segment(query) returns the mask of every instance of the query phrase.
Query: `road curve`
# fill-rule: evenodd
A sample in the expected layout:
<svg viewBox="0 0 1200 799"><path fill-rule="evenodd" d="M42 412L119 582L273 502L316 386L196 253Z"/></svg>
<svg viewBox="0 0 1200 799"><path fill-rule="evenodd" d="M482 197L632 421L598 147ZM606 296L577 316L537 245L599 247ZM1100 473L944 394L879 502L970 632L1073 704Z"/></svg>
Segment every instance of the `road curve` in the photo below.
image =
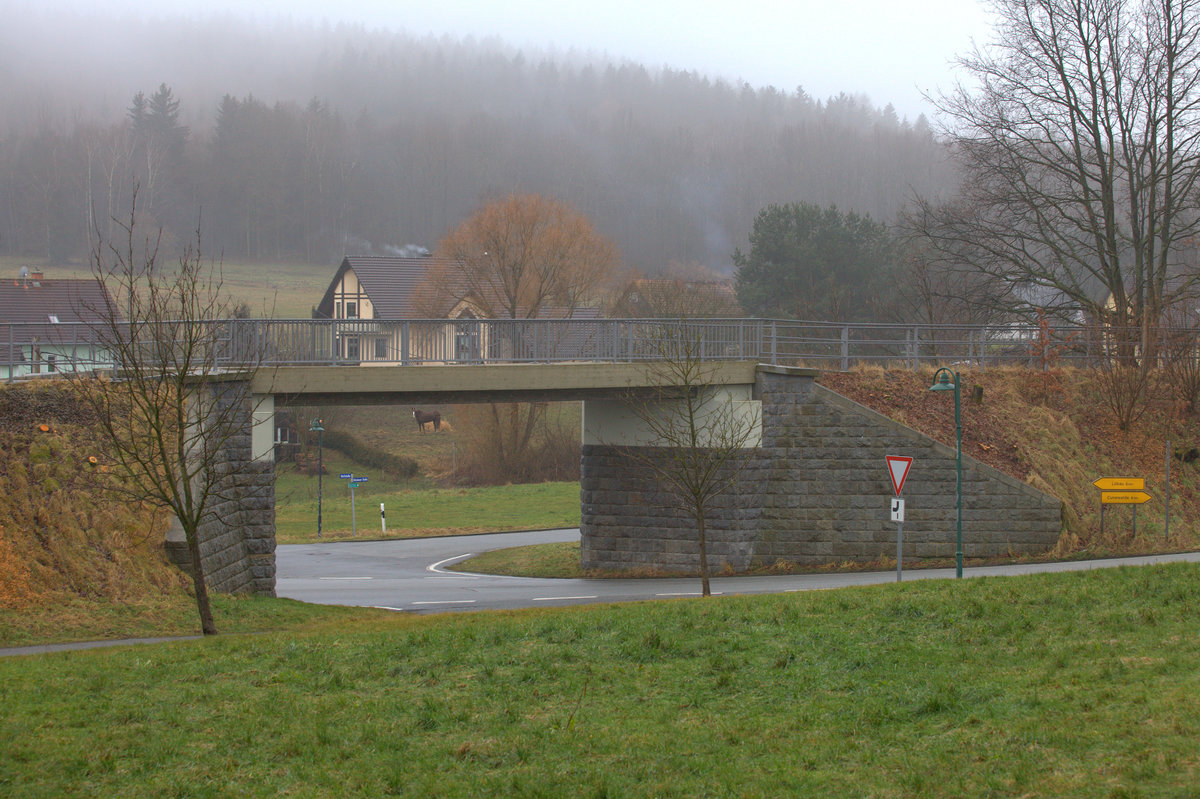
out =
<svg viewBox="0 0 1200 799"><path fill-rule="evenodd" d="M277 595L313 603L377 607L420 613L521 608L537 606L648 600L699 595L699 578L627 579L555 579L510 577L450 572L443 567L483 551L533 544L578 541L579 529L541 531L382 541L346 542L279 546L277 550ZM752 594L824 589L894 582L895 571L834 574L712 578L713 594ZM964 577L996 576L1184 561L1200 562L1200 552L1145 557L965 568ZM953 568L905 571L904 580L953 578Z"/></svg>

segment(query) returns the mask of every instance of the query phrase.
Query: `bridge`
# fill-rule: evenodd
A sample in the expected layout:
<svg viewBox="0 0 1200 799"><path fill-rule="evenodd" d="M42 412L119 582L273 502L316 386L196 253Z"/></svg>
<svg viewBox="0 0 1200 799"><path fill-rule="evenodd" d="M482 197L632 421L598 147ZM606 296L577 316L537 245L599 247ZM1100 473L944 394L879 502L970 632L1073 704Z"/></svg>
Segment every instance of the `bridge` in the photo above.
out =
<svg viewBox="0 0 1200 799"><path fill-rule="evenodd" d="M1036 365L1038 351L1053 345L1056 359L1071 364L1095 364L1111 345L1105 334L1087 326L1041 327L1025 325L968 326L908 324L848 324L769 319L638 319L492 320L488 319L380 320L297 320L235 319L199 323L212 327L205 337L213 343L215 363L234 370L248 361L261 366L385 366L470 365L506 363L624 363L655 360L663 340L682 335L700 342L700 356L707 360L738 360L843 370L862 362L901 364L910 367L951 361L986 366L1010 363ZM103 346L104 332L90 323L0 323L0 375L10 380L32 374L109 368L111 363ZM1195 345L1196 330L1162 330L1164 343L1182 339Z"/></svg>
<svg viewBox="0 0 1200 799"><path fill-rule="evenodd" d="M272 423L275 408L288 405L437 404L478 402L571 400L583 402L581 537L583 565L615 571L651 567L670 571L695 569L698 563L691 521L668 502L653 470L628 458L631 445L665 458L661 443L648 439L641 418L628 403L632 392L668 405L679 400L661 396L662 377L651 361L627 362L383 365L359 368L339 366L284 366L258 371L252 382L262 401L245 452L236 457L244 500L220 512L220 528L211 534L213 585L218 590L274 591ZM905 554L912 559L954 556L955 494L955 451L817 385L818 370L759 363L752 360L723 360L714 364L705 390L760 420L737 485L710 510L708 555L713 569L738 571L783 560L803 564L877 560L895 552L895 529L887 512L891 490L885 455L911 455L918 462L906 486ZM1062 528L1060 501L968 457L964 459L964 552L967 557L1039 553L1054 545Z"/></svg>
<svg viewBox="0 0 1200 799"><path fill-rule="evenodd" d="M648 567L680 571L698 566L692 523L669 503L652 469L632 463L627 450L635 445L656 459L668 451L645 428L628 400L634 394L668 405L678 399L662 396L664 343L684 341L710 367L705 392L759 421L736 486L712 510L709 520L710 566L735 571L780 560L806 564L879 559L895 552L895 527L886 511L891 489L884 456L901 453L917 460L906 487L905 554L917 559L954 555L955 451L817 385L817 370L797 364L841 368L865 359L910 365L951 360L987 364L1029 359L1030 350L1017 329L831 325L773 320L227 320L207 322L213 362L227 381L242 381L256 400L247 407L243 434L231 439L222 469L234 487L202 534L202 554L213 590L274 593L274 412L289 405L437 404L568 400L583 402L581 522L583 566L620 570ZM1061 527L1060 502L969 458L964 458L964 554L968 557L1041 552L1056 543ZM41 353L54 350L56 370L106 368L104 351L88 329L42 326L36 341ZM9 379L17 371L20 333L9 327ZM1091 357L1083 340L1072 340L1081 357Z"/></svg>

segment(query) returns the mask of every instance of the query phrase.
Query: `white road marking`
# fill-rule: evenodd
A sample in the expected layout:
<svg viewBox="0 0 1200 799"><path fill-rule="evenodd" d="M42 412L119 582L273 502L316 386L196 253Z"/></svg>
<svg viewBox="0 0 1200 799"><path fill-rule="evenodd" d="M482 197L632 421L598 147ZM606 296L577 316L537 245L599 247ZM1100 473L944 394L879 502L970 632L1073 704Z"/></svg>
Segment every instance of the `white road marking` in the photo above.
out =
<svg viewBox="0 0 1200 799"><path fill-rule="evenodd" d="M477 576L467 573L459 573L447 571L440 567L446 564L457 561L464 560L473 556L473 553L467 553L439 561L426 567L426 571L438 575L452 577L463 577L476 580Z"/></svg>
<svg viewBox="0 0 1200 799"><path fill-rule="evenodd" d="M415 605L432 605L455 604L474 604L478 600L445 600L441 601L416 601L412 603Z"/></svg>
<svg viewBox="0 0 1200 799"><path fill-rule="evenodd" d="M596 595L582 595L580 596L568 596L546 597L536 597L531 600L533 601L548 601L571 600L595 599L599 597Z"/></svg>
<svg viewBox="0 0 1200 799"><path fill-rule="evenodd" d="M389 606L372 606L377 609L382 609L392 611L404 612L404 608L401 608Z"/></svg>

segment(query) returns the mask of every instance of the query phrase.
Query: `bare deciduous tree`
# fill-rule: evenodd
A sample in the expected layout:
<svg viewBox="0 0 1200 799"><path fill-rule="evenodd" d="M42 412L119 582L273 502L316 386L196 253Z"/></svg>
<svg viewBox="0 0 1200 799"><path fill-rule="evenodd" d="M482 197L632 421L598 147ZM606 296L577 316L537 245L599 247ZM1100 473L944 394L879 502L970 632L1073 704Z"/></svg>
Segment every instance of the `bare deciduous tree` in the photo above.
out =
<svg viewBox="0 0 1200 799"><path fill-rule="evenodd" d="M116 490L169 511L175 516L186 538L199 617L204 634L216 634L200 546L201 527L217 520L215 505L234 491L224 460L226 447L234 436L241 435L254 406L249 380L261 362L261 354L228 335L227 324L237 303L224 297L220 267L206 260L200 246L200 232L174 265L160 264L158 238L138 239L135 196L129 219L117 223L122 236L117 242L98 237L91 256L94 275L105 287L109 301L105 307L89 309L100 319L94 331L100 348L112 362L112 380L100 380L78 372L73 377L94 414L120 479L112 482Z"/></svg>
<svg viewBox="0 0 1200 799"><path fill-rule="evenodd" d="M1105 325L1127 363L1153 350L1152 331L1174 298L1194 292L1196 274L1180 275L1181 252L1200 227L1200 25L1197 0L993 0L998 36L990 47L976 50L958 61L968 80L938 102L947 135L963 173L961 197L954 203L924 202L917 216L932 246L1013 287L1018 306L1082 312Z"/></svg>
<svg viewBox="0 0 1200 799"><path fill-rule="evenodd" d="M722 391L712 378L718 364L701 358L704 348L702 329L684 322L663 324L662 335L656 340L656 360L650 365L663 387L649 397L631 393L624 401L644 427L646 446L628 445L619 447L628 459L651 474L674 502L674 507L694 521L703 596L711 596L707 533L714 502L738 484L761 434L761 413L752 403L740 402Z"/></svg>
<svg viewBox="0 0 1200 799"><path fill-rule="evenodd" d="M425 288L425 296L445 312L457 300L475 305L488 318L536 318L552 307L567 317L583 305L594 300L598 287L614 273L619 261L615 245L595 231L588 219L563 202L537 195L512 195L484 206L442 240L436 253L450 264Z"/></svg>
<svg viewBox="0 0 1200 799"><path fill-rule="evenodd" d="M503 319L530 319L547 316L570 317L581 307L597 299L599 286L616 272L619 260L615 246L594 230L589 220L565 203L537 195L513 195L487 204L442 240L437 252L447 265L433 272L419 289L414 304L425 316L438 317L453 313ZM489 475L485 480L516 479L530 472L531 442L547 438L545 404L492 404L489 413L478 415L472 440L478 471ZM503 348L498 340L490 345Z"/></svg>

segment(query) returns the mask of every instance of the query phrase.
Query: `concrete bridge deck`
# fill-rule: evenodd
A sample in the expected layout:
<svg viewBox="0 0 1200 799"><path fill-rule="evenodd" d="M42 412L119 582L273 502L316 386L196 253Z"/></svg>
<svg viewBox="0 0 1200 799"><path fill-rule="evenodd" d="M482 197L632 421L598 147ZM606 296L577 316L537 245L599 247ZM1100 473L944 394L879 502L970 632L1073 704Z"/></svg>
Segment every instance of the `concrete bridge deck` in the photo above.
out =
<svg viewBox="0 0 1200 799"><path fill-rule="evenodd" d="M385 365L369 367L293 366L259 370L252 383L254 394L274 396L277 405L301 404L306 405L442 404L488 402L566 401L613 398L665 386L662 370L647 362L565 362L542 364L516 363L488 363L472 365ZM705 365L706 379L716 385L754 385L757 364L754 360L713 362Z"/></svg>

